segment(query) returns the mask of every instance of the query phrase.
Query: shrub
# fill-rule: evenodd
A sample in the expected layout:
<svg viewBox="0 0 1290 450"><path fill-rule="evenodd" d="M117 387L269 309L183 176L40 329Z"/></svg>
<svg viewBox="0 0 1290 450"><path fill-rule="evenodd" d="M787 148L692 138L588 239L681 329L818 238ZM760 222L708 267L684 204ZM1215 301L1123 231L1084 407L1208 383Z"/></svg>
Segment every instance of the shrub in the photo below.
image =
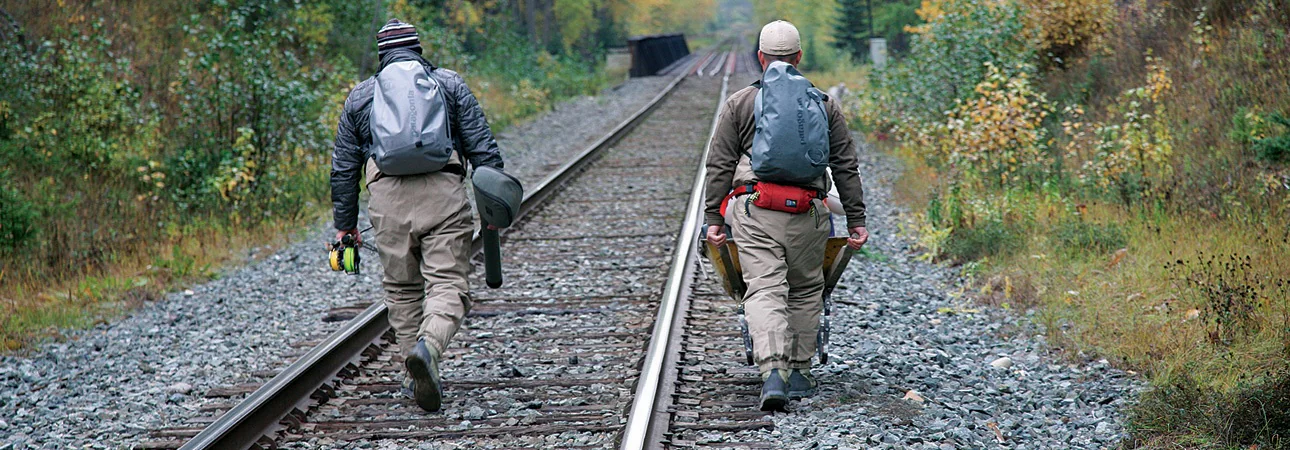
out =
<svg viewBox="0 0 1290 450"><path fill-rule="evenodd" d="M1236 444L1262 444L1273 449L1290 449L1290 374L1282 374L1241 389L1229 396L1230 412L1219 417L1230 417L1231 426L1216 430L1230 442ZM1229 431L1225 435L1221 432L1225 428Z"/></svg>
<svg viewBox="0 0 1290 450"><path fill-rule="evenodd" d="M1103 36L1110 28L1116 13L1113 0L1066 0L1060 1L1038 0L1019 0L1027 9L1027 18L1032 28L1039 31L1040 52L1049 57L1053 64L1063 67L1068 59L1096 48Z"/></svg>
<svg viewBox="0 0 1290 450"><path fill-rule="evenodd" d="M987 220L971 226L954 228L945 244L945 254L956 262L961 263L978 260L990 256L1009 254L1021 248L1023 236L1019 227L1005 223L999 220Z"/></svg>
<svg viewBox="0 0 1290 450"><path fill-rule="evenodd" d="M178 76L171 89L183 111L176 124L180 150L163 163L172 187L166 194L183 212L222 211L234 222L246 220L252 224L276 213L290 213L309 200L293 194L292 183L308 172L321 170L334 130L334 123L319 127L318 120L327 110L325 102L335 101L328 94L349 78L348 73L322 64L307 64L321 58L321 32L331 28L331 16L324 10L309 9L279 1L267 1L268 5L251 4L217 7L212 12L226 19L208 27L198 18L188 26L189 49L178 63Z"/></svg>
<svg viewBox="0 0 1290 450"><path fill-rule="evenodd" d="M924 1L918 13L927 23L912 29L916 34L912 39L910 54L906 61L879 73L879 83L894 94L887 101L885 107L911 115L922 122L939 122L945 112L953 108L956 100L967 100L976 96L974 88L988 77L988 63L999 69L1004 77L1010 78L1019 73L1034 70L1033 65L1035 42L1023 19L1023 11L1014 2L980 2L972 0Z"/></svg>
<svg viewBox="0 0 1290 450"><path fill-rule="evenodd" d="M1172 79L1161 61L1148 55L1146 59L1148 72L1146 85L1124 91L1107 109L1108 122L1094 124L1091 143L1078 138L1071 140L1072 156L1084 161L1079 179L1095 192L1106 192L1117 194L1124 206L1131 206L1142 199L1161 196L1160 188L1172 173L1170 158L1173 152L1173 137L1166 120L1162 98L1173 86ZM1092 146L1092 152L1082 150L1083 146Z"/></svg>
<svg viewBox="0 0 1290 450"><path fill-rule="evenodd" d="M1281 370L1256 379L1244 381L1237 387L1225 393L1206 386L1184 373L1172 381L1143 393L1138 403L1130 412L1129 429L1131 438L1125 447L1132 448L1155 447L1156 440L1168 442L1176 435L1184 435L1189 432L1217 437L1219 445L1244 448L1290 449L1290 382L1290 370Z"/></svg>
<svg viewBox="0 0 1290 450"><path fill-rule="evenodd" d="M1048 132L1042 125L1051 109L1044 94L1035 91L1025 70L1010 76L992 63L986 62L987 76L974 89L975 97L965 101L956 99L954 108L946 113L946 120L921 131L914 142L927 151L929 161L933 167L946 167L951 182L965 181L974 186L988 185L1006 188L1024 180L1033 185L1043 178L1043 173L1050 164L1047 150Z"/></svg>
<svg viewBox="0 0 1290 450"><path fill-rule="evenodd" d="M1127 243L1127 238L1123 227L1112 223L1104 224L1089 223L1082 221L1066 221L1058 224L1051 235L1059 247L1073 253L1085 252L1106 253L1125 247Z"/></svg>
<svg viewBox="0 0 1290 450"><path fill-rule="evenodd" d="M1234 253L1221 255L1199 253L1194 260L1179 259L1165 264L1165 268L1186 285L1203 306L1210 342L1217 345L1229 345L1243 338L1259 333L1264 327L1265 316L1272 307L1272 300L1290 299L1290 278L1269 276L1262 272L1265 268L1256 268L1254 259L1248 254L1242 255ZM1290 313L1284 312L1278 318L1290 322Z"/></svg>
<svg viewBox="0 0 1290 450"><path fill-rule="evenodd" d="M37 231L36 227L39 217L37 208L17 190L7 185L8 180L12 180L9 173L0 171L0 255L24 248L30 244L30 238L34 236Z"/></svg>
<svg viewBox="0 0 1290 450"><path fill-rule="evenodd" d="M1259 113L1257 108L1241 108L1233 117L1232 126L1228 134L1231 139L1239 144L1248 145L1254 152L1256 158L1271 163L1290 161L1290 119L1279 113L1271 113L1265 114Z"/></svg>

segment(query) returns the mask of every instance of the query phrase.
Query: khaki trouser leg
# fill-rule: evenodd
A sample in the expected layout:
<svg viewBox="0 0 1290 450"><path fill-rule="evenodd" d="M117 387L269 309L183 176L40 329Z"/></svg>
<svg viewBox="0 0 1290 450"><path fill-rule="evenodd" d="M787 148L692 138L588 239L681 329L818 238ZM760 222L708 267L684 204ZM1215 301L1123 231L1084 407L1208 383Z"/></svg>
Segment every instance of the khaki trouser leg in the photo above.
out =
<svg viewBox="0 0 1290 450"><path fill-rule="evenodd" d="M827 213L795 214L763 209L746 204L742 197L729 218L731 223L732 235L739 249L739 257L748 289L744 299L745 312L753 342L755 361L763 373L773 369L808 368L816 346L815 338L822 309L822 294L824 279L821 266L828 230Z"/></svg>
<svg viewBox="0 0 1290 450"><path fill-rule="evenodd" d="M425 337L428 345L442 355L447 346L460 327L464 318L472 306L473 300L469 291L468 277L473 269L470 259L471 238L474 230L474 223L470 207L463 202L464 207L446 221L437 229L422 238L422 257L421 274L426 281L426 299L423 306L424 317L420 325L420 336Z"/></svg>
<svg viewBox="0 0 1290 450"><path fill-rule="evenodd" d="M368 185L371 195L369 211L376 235L376 242L384 269L383 283L390 324L395 330L401 351L407 355L419 337L424 337L429 348L442 354L471 307L467 277L473 268L469 261L470 238L473 231L473 217L467 201L461 176L449 173L432 173L423 175L400 177L384 177ZM369 162L368 180L375 175L375 165Z"/></svg>
<svg viewBox="0 0 1290 450"><path fill-rule="evenodd" d="M789 288L786 300L788 312L789 340L789 368L809 369L817 347L816 339L823 307L822 295L825 282L822 266L828 234L828 225L826 221L821 227L815 219L804 214L806 227L790 229L786 253L788 268L787 280ZM825 217L821 220L828 221L828 213L821 207L816 210ZM818 226L810 227L811 223Z"/></svg>

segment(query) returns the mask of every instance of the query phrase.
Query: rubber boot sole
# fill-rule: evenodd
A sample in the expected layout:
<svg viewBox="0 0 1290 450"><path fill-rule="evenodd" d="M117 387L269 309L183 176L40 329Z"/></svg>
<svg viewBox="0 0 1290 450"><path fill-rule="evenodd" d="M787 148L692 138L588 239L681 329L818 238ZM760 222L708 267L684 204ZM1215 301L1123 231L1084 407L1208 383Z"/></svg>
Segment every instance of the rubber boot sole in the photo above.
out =
<svg viewBox="0 0 1290 450"><path fill-rule="evenodd" d="M783 411L789 400L788 395L779 395L771 394L762 396L760 400L760 411Z"/></svg>
<svg viewBox="0 0 1290 450"><path fill-rule="evenodd" d="M439 382L433 374L430 360L426 361L418 355L412 354L405 361L405 366L414 380L414 399L418 406L429 412L435 412L440 410L442 401L441 389Z"/></svg>
<svg viewBox="0 0 1290 450"><path fill-rule="evenodd" d="M817 392L817 388L812 388L802 391L792 390L788 391L788 397L791 399L801 399L814 396Z"/></svg>

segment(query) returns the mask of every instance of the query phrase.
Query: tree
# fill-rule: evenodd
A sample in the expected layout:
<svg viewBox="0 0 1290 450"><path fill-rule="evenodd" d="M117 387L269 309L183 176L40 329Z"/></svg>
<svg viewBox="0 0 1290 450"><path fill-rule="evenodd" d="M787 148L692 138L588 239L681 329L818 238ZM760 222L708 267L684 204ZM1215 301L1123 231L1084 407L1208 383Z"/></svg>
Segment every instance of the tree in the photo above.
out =
<svg viewBox="0 0 1290 450"><path fill-rule="evenodd" d="M868 53L868 38L872 37L872 25L870 0L838 0L838 20L835 26L834 36L835 40L834 45L838 48L848 53L854 61L862 61Z"/></svg>

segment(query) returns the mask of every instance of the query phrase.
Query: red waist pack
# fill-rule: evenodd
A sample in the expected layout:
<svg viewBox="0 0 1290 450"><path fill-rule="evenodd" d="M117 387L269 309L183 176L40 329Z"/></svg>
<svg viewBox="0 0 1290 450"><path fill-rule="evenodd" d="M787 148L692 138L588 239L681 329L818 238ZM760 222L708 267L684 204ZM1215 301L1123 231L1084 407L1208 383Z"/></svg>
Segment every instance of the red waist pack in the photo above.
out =
<svg viewBox="0 0 1290 450"><path fill-rule="evenodd" d="M824 197L819 190L775 184L766 182L759 182L753 187L757 193L752 202L756 207L797 214L803 213L813 209L812 200Z"/></svg>

